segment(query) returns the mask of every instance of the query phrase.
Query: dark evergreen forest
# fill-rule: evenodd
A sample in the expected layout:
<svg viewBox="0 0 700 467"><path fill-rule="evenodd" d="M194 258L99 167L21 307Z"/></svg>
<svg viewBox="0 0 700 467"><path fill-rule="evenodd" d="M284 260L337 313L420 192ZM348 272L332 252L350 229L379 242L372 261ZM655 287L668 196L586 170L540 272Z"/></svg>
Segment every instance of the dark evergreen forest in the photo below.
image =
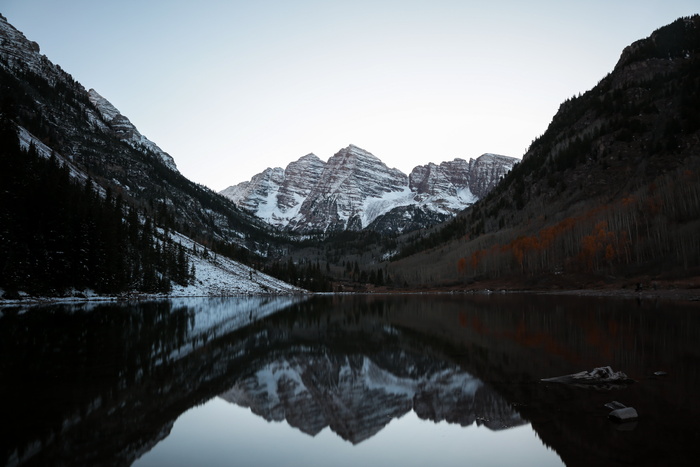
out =
<svg viewBox="0 0 700 467"><path fill-rule="evenodd" d="M21 147L15 124L4 112L0 117L0 287L5 290L5 298L16 297L18 289L33 294L60 294L70 289L83 290L90 289L103 294L116 294L128 291L168 292L173 282L185 286L192 278L192 270L183 247L158 230L151 219L125 203L121 196L100 188L89 179L81 181L71 176L68 168L60 163L56 157L47 158L40 156L33 145L26 150Z"/></svg>

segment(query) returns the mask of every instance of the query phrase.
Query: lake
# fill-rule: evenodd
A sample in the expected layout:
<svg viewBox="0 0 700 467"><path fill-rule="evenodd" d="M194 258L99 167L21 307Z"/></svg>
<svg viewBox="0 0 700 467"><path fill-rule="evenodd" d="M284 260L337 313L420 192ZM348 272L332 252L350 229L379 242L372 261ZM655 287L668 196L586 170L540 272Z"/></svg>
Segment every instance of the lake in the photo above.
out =
<svg viewBox="0 0 700 467"><path fill-rule="evenodd" d="M501 465L559 466L696 465L700 456L700 306L695 302L521 294L417 295L321 295L309 297L204 298L3 308L0 315L0 465L246 466ZM581 385L541 380L606 366L625 373L633 383ZM605 404L615 401L637 409L639 420L622 423L611 421Z"/></svg>

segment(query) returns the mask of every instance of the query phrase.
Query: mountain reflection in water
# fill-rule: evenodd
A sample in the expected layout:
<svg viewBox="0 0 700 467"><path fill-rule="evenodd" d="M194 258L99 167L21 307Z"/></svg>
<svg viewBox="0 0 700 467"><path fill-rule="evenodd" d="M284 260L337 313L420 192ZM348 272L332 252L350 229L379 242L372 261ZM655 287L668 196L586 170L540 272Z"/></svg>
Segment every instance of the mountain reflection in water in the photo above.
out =
<svg viewBox="0 0 700 467"><path fill-rule="evenodd" d="M484 426L493 432L528 423L567 465L693 465L700 454L697 422L700 410L695 394L700 381L699 310L695 307L665 302L515 295L461 296L410 296L319 296L311 298L252 298L188 299L143 303L40 307L26 310L4 309L0 318L0 417L4 429L0 444L0 463L7 465L129 465L167 437L180 414L217 396L271 421L282 421L312 436L328 427L341 438L361 446L393 420L411 411L421 419L463 426ZM627 388L605 391L542 383L540 379L589 369L606 364L638 381ZM613 399L637 408L641 418L635 425L610 423L603 405ZM659 369L668 376L652 376Z"/></svg>
<svg viewBox="0 0 700 467"><path fill-rule="evenodd" d="M371 356L355 355L335 355L322 348L297 350L272 361L264 361L254 369L254 373L245 375L230 389L221 395L222 399L244 407L250 407L254 413L270 421L286 421L303 432L315 436L327 427L344 439L356 444L373 436L392 420L414 410L419 417L436 422L445 421L465 426L475 423L483 424L492 429L503 429L525 423L510 405L489 387L473 376L432 356L413 354L398 348L387 348Z"/></svg>

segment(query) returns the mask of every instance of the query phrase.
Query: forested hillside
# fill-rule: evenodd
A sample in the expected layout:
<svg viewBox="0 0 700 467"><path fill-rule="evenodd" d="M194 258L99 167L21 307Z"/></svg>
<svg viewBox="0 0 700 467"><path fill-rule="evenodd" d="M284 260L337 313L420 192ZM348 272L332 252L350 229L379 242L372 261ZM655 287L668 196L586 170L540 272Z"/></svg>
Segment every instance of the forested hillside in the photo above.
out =
<svg viewBox="0 0 700 467"><path fill-rule="evenodd" d="M0 241L0 289L5 291L4 298L16 298L19 290L32 294L42 295L62 293L68 289L91 290L98 293L109 294L138 290L145 292L169 292L172 284L186 285L195 276L182 247L156 228L150 219L125 203L121 195L114 196L109 189L105 191L88 178L83 184L69 173L69 168L59 162L56 157L46 158L39 155L34 144L26 150L21 148L15 124L4 112L0 117Z"/></svg>
<svg viewBox="0 0 700 467"><path fill-rule="evenodd" d="M469 283L482 280L511 279L524 286L554 285L575 286L626 278L663 279L690 277L700 273L700 15L689 18L682 18L625 49L615 69L588 92L565 101L543 135L534 140L523 159L488 196L441 229L411 242L388 268L393 277L404 284L428 286Z"/></svg>

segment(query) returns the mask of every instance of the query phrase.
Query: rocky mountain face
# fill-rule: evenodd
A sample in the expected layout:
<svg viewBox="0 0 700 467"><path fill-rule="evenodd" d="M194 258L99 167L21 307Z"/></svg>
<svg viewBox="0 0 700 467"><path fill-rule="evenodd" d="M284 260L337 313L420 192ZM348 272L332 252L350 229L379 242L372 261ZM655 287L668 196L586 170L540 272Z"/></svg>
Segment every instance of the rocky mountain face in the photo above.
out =
<svg viewBox="0 0 700 467"><path fill-rule="evenodd" d="M0 34L3 38L0 42L0 54L7 70L12 70L14 74L23 77L35 75L44 79L53 87L72 91L85 105L86 96L93 106L84 106L85 116L92 126L104 131L110 130L120 139L136 148L140 147L155 154L172 170L177 170L173 159L154 143L139 133L135 126L107 100L92 89L85 93L85 89L68 74L40 53L40 46L36 42L30 41L19 31L7 22L5 18L0 15Z"/></svg>
<svg viewBox="0 0 700 467"><path fill-rule="evenodd" d="M239 206L271 224L283 229L303 233L371 229L383 232L401 233L444 221L485 195L518 161L514 158L486 153L475 160L457 159L437 165L432 163L414 168L408 176L398 170L387 167L379 158L356 146L350 145L334 155L325 163L312 153L288 165L286 169L271 168L245 182L230 187L220 192Z"/></svg>
<svg viewBox="0 0 700 467"><path fill-rule="evenodd" d="M108 127L113 131L117 137L136 148L141 147L152 152L158 156L166 166L172 170L177 170L176 165L173 158L161 149L154 143L140 133L127 117L121 114L112 104L99 94L94 89L90 89L88 93L90 101L100 113Z"/></svg>
<svg viewBox="0 0 700 467"><path fill-rule="evenodd" d="M103 188L119 194L128 202L167 220L185 234L206 242L214 241L240 244L256 251L255 238L270 237L270 227L239 209L227 199L187 179L178 172L172 157L139 132L131 122L95 90L87 90L60 67L41 54L39 45L29 40L0 14L0 95L4 100L0 112L14 122L21 134L24 146L34 143L72 168L72 173L91 179Z"/></svg>

